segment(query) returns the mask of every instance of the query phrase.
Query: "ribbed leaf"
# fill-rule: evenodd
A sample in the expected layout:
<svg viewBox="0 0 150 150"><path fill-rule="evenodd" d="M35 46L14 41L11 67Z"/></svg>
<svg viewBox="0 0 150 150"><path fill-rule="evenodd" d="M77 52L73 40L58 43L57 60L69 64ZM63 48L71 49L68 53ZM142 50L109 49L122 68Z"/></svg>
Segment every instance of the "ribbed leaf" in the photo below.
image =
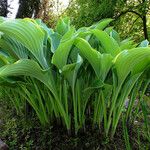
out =
<svg viewBox="0 0 150 150"><path fill-rule="evenodd" d="M0 45L3 50L3 51L7 51L12 57L18 59L16 60L21 59L27 59L28 57L28 52L27 50L23 45L12 38L11 38L4 36L3 35L3 39L0 39Z"/></svg>
<svg viewBox="0 0 150 150"><path fill-rule="evenodd" d="M5 65L9 64L8 57L4 56L5 55L0 54L0 67Z"/></svg>
<svg viewBox="0 0 150 150"><path fill-rule="evenodd" d="M62 37L61 35L57 33L54 33L50 35L50 38L51 42L50 40L51 44L51 52L54 53L55 53L55 52L58 47L60 43L60 41Z"/></svg>
<svg viewBox="0 0 150 150"><path fill-rule="evenodd" d="M51 77L49 73L47 72L49 71L43 71L39 65L35 61L26 59L23 59L18 61L13 64L6 65L0 68L0 76L1 78L9 76L17 76L21 75L34 77L35 78L39 80L45 84L50 90L54 91L55 86L54 85L52 80L51 82Z"/></svg>
<svg viewBox="0 0 150 150"><path fill-rule="evenodd" d="M71 28L62 38L60 43L52 58L52 63L58 67L60 69L62 69L63 66L66 65L68 57L70 51L72 46L73 46L74 40L73 36L74 32L74 28Z"/></svg>
<svg viewBox="0 0 150 150"><path fill-rule="evenodd" d="M96 29L102 30L108 26L111 21L112 23L113 19L107 18L105 19L103 19L93 25L88 28L93 29L95 28Z"/></svg>
<svg viewBox="0 0 150 150"><path fill-rule="evenodd" d="M126 39L122 41L121 40L120 46L121 50L129 49L134 48L137 46L134 42L134 41L130 39L132 38L127 38L129 39Z"/></svg>
<svg viewBox="0 0 150 150"><path fill-rule="evenodd" d="M112 55L112 56L116 56L120 51L120 48L117 42L104 31L99 31L101 30L93 29L95 30L91 30L91 34L92 33L97 37L100 42L100 43L105 51L105 53L108 53Z"/></svg>
<svg viewBox="0 0 150 150"><path fill-rule="evenodd" d="M99 22L96 26L95 28L101 30L102 30L108 26L111 21L112 23L113 19L107 18L108 19L104 19Z"/></svg>
<svg viewBox="0 0 150 150"><path fill-rule="evenodd" d="M62 74L67 78L69 82L72 87L73 89L75 85L75 84L77 77L76 79L78 71L83 61L80 55L78 55L77 62L72 64L65 65L62 69Z"/></svg>
<svg viewBox="0 0 150 150"><path fill-rule="evenodd" d="M15 54L14 50L13 52L10 44L11 43L9 43L5 40L4 39L0 39L0 46L3 52L4 50L6 54L7 53L13 57L13 58L17 60L20 58Z"/></svg>
<svg viewBox="0 0 150 150"><path fill-rule="evenodd" d="M112 29L111 33L110 31L110 36L112 37L116 40L119 45L120 43L120 37L118 33L114 30Z"/></svg>
<svg viewBox="0 0 150 150"><path fill-rule="evenodd" d="M104 80L112 64L112 56L109 54L102 54L91 47L87 41L81 38L77 38L75 42L76 47L78 48L81 55L82 56L86 58L92 66L98 78L101 78L101 80Z"/></svg>
<svg viewBox="0 0 150 150"><path fill-rule="evenodd" d="M150 64L150 48L133 48L135 49L125 50L123 51L119 54L118 54L114 60L114 66L116 70L118 78L119 83L123 82L130 72L131 72L131 75L133 75L144 71Z"/></svg>
<svg viewBox="0 0 150 150"><path fill-rule="evenodd" d="M60 19L57 24L56 26L56 30L60 35L64 35L67 31L68 33L68 31L70 28L70 20L67 16L66 18Z"/></svg>
<svg viewBox="0 0 150 150"><path fill-rule="evenodd" d="M46 63L45 57L43 51L43 44L45 36L44 32L43 31L37 23L32 23L34 22L29 20L23 19L24 20L17 19L19 20L12 20L4 21L4 22L0 24L0 31L1 31L6 35L11 38L15 39L16 40L24 46L32 53L42 66L44 68L48 68L47 61Z"/></svg>
<svg viewBox="0 0 150 150"><path fill-rule="evenodd" d="M70 40L69 40L66 42L64 42L60 43L59 47L58 48L55 52L52 58L52 63L58 67L60 69L62 69L63 66L66 65L69 53L73 44L74 40L72 39Z"/></svg>

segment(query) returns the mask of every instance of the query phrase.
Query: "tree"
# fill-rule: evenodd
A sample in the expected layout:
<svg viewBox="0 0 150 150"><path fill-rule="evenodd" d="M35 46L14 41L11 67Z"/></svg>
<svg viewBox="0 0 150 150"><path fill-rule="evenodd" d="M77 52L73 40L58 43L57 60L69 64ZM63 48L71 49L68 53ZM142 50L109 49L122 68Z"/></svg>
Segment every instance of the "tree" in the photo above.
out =
<svg viewBox="0 0 150 150"><path fill-rule="evenodd" d="M54 5L54 0L42 0L41 5L40 3L40 8L38 13L35 17L35 18L39 18L43 20L43 22L45 22L48 26L53 27L54 27L57 19L57 15L55 15L53 11Z"/></svg>
<svg viewBox="0 0 150 150"><path fill-rule="evenodd" d="M38 14L40 7L40 0L19 0L19 8L17 13L16 18L20 18L31 17L29 18L36 16Z"/></svg>
<svg viewBox="0 0 150 150"><path fill-rule="evenodd" d="M65 16L66 14L69 15L72 19L73 23L78 27L84 26L88 26L92 24L94 23L92 22L96 22L104 18L111 18L113 17L115 12L115 8L117 4L118 0L85 0L71 0L68 9L66 11Z"/></svg>
<svg viewBox="0 0 150 150"><path fill-rule="evenodd" d="M24 17L33 18L39 18L43 20L44 22L50 26L54 26L55 22L56 22L55 17L55 16L52 11L52 9L54 5L53 0L19 0L19 8L17 13L16 18L26 18Z"/></svg>
<svg viewBox="0 0 150 150"><path fill-rule="evenodd" d="M148 34L148 25L147 27L148 20L147 22L148 16L147 18L150 8L150 0L86 0L88 1L82 0L71 0L68 8L65 13L65 14L69 15L72 19L73 25L74 23L76 27L87 26L91 25L94 22L96 22L104 18L113 18L115 19L114 24L116 29L120 32L122 37L124 37L127 35L136 35L134 36L138 41L139 37L142 38L149 39Z"/></svg>
<svg viewBox="0 0 150 150"><path fill-rule="evenodd" d="M150 0L126 0L121 2L125 3L124 4L122 8L121 5L118 7L116 12L116 16L114 16L115 19L119 19L121 18L122 20L122 16L126 21L126 17L130 18L129 22L131 22L132 19L132 24L131 28L133 31L133 25L136 25L136 22L139 26L141 31L142 29L143 31L144 37L145 39L149 39L148 35L147 22L147 17L150 7ZM139 25L140 24L142 25Z"/></svg>
<svg viewBox="0 0 150 150"><path fill-rule="evenodd" d="M0 3L0 16L2 16L6 17L8 13L8 5L7 0L1 0Z"/></svg>

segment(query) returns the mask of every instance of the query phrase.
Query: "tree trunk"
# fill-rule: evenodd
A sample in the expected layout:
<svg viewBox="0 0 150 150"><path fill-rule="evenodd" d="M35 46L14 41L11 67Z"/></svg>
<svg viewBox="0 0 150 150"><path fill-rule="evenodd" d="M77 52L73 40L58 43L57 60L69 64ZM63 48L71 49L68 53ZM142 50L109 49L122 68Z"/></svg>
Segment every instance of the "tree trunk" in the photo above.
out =
<svg viewBox="0 0 150 150"><path fill-rule="evenodd" d="M8 5L7 0L0 0L0 16L7 17L8 11Z"/></svg>
<svg viewBox="0 0 150 150"><path fill-rule="evenodd" d="M17 13L16 18L22 18L29 17L30 18L36 16L38 14L40 6L40 0L19 0L19 8Z"/></svg>
<svg viewBox="0 0 150 150"><path fill-rule="evenodd" d="M148 39L148 35L147 26L147 22L146 15L144 15L142 19L143 23L143 30L145 39L149 40Z"/></svg>

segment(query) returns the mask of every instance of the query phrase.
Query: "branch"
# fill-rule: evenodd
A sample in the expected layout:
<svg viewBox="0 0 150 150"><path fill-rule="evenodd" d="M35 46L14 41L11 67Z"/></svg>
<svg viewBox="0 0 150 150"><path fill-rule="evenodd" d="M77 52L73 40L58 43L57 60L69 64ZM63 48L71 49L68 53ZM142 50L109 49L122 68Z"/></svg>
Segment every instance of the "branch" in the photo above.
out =
<svg viewBox="0 0 150 150"><path fill-rule="evenodd" d="M129 12L135 14L141 18L142 20L143 16L141 14L133 10L127 10L123 12L121 12L117 17L116 15L115 19L119 19L122 15L124 15Z"/></svg>
<svg viewBox="0 0 150 150"><path fill-rule="evenodd" d="M131 26L129 31L131 31L133 29L134 25L139 18L138 16L134 21L133 20L132 26Z"/></svg>

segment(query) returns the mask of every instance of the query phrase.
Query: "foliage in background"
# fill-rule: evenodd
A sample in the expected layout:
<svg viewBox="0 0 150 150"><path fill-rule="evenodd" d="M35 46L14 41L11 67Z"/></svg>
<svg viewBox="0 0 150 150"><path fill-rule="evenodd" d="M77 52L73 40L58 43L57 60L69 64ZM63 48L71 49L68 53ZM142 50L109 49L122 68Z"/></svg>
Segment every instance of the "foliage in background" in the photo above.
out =
<svg viewBox="0 0 150 150"><path fill-rule="evenodd" d="M73 24L78 28L84 26L88 26L93 24L93 22L97 22L101 19L109 17L117 19L116 20L113 24L115 25L115 29L120 33L121 37L126 38L127 35L130 34L130 36L134 36L134 38L138 41L145 39L148 39L148 34L150 33L149 26L149 17L150 1L148 0L117 0L113 1L105 0L90 0L86 1L82 0L74 0L70 1L70 4L67 9L65 14L66 14L71 17Z"/></svg>
<svg viewBox="0 0 150 150"><path fill-rule="evenodd" d="M148 0L137 0L139 1L133 0L128 0L124 2L124 5L118 5L116 11L115 17L117 20L115 24L116 25L119 32L120 34L125 36L128 34L130 34L130 36L133 36L139 41L143 39L149 39L149 35L150 31L149 29L150 23L149 25L150 5L150 1Z"/></svg>
<svg viewBox="0 0 150 150"><path fill-rule="evenodd" d="M85 26L89 26L93 24L94 22L98 22L100 20L104 18L112 18L114 15L116 6L119 0L112 0L114 1L106 0L86 0L88 1L80 0L70 0L69 6L68 7L65 13L67 15L71 18L73 24L78 28Z"/></svg>
<svg viewBox="0 0 150 150"><path fill-rule="evenodd" d="M126 38L127 35L133 36L135 40L139 42L140 41L144 39L149 39L150 30L149 25L150 27L150 19L149 21L150 13L150 0L112 0L114 1L106 0L86 0L88 1L80 0L70 0L69 3L68 8L64 11L61 4L59 1L49 0L41 0L43 1L35 0L20 0L19 3L19 7L16 18L22 18L26 17L35 18L41 18L48 26L53 27L55 26L57 21L60 16L64 16L66 15L70 17L73 24L78 28L82 27L83 26L89 26L98 21L101 19L110 17L111 18L115 18L116 21L112 23L114 25L116 30L120 33L121 37ZM0 3L2 11L1 15L3 16L7 16L8 12L8 7L9 7L6 0L4 0Z"/></svg>

